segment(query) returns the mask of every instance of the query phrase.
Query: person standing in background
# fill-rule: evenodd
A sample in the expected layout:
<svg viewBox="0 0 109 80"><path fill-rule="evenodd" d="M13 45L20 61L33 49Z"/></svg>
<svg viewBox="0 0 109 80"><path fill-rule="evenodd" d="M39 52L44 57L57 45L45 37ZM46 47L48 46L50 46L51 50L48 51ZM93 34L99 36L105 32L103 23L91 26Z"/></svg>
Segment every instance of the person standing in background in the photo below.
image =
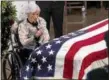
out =
<svg viewBox="0 0 109 80"><path fill-rule="evenodd" d="M106 10L109 10L109 1L104 1L103 4Z"/></svg>
<svg viewBox="0 0 109 80"><path fill-rule="evenodd" d="M50 18L52 17L54 27L55 37L55 38L59 37L63 35L63 20L64 6L64 1L36 1L36 2L39 6L41 9L41 11L40 16L44 18L46 20L47 24L47 29L50 30Z"/></svg>
<svg viewBox="0 0 109 80"><path fill-rule="evenodd" d="M108 51L108 56L109 54L109 29L105 34L105 38L106 44Z"/></svg>

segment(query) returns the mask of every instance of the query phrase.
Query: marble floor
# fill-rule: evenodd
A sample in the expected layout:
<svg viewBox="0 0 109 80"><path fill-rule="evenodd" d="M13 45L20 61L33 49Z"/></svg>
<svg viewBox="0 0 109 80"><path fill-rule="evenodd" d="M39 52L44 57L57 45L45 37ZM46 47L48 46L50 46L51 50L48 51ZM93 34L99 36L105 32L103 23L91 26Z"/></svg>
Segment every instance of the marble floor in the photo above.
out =
<svg viewBox="0 0 109 80"><path fill-rule="evenodd" d="M80 9L76 9L72 10L70 14L66 16L65 14L64 16L63 31L63 35L77 30L88 26L95 23L100 21L109 17L109 11L104 9L105 8L89 8L88 10L87 8L87 13L85 19L86 20L82 23L66 24L69 22L77 22L83 20L82 18L82 14ZM52 21L51 19L51 23L50 36L52 40L54 37L54 30ZM67 17L67 21L66 19Z"/></svg>

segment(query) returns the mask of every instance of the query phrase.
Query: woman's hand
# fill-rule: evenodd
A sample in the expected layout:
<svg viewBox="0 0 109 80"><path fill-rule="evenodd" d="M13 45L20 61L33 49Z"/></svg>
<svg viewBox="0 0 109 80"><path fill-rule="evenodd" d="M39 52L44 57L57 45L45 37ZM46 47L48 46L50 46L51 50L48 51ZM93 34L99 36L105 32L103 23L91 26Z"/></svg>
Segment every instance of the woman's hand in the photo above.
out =
<svg viewBox="0 0 109 80"><path fill-rule="evenodd" d="M43 34L42 30L38 30L35 35L37 37L41 36Z"/></svg>
<svg viewBox="0 0 109 80"><path fill-rule="evenodd" d="M44 36L44 41L48 41L47 42L49 41L49 37L48 36Z"/></svg>

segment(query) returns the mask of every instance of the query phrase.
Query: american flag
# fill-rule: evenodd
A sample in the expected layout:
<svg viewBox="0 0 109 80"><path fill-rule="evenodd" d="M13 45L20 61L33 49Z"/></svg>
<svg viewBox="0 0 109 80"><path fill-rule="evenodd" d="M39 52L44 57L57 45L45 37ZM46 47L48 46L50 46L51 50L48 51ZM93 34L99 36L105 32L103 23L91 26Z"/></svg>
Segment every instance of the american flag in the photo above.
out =
<svg viewBox="0 0 109 80"><path fill-rule="evenodd" d="M57 38L47 43L46 43L38 48L35 49L31 54L25 65L21 69L20 76L20 80L28 80L32 78L43 79L41 78L48 79L65 79L63 78L72 79L77 79L81 80L82 79L86 79L86 76L88 72L95 68L103 66L107 64L108 64L107 57L106 49L107 49L106 43L104 39L104 36L105 34L108 30L108 23L109 25L108 19L106 19L101 21L84 28L69 34L62 36L59 38Z"/></svg>

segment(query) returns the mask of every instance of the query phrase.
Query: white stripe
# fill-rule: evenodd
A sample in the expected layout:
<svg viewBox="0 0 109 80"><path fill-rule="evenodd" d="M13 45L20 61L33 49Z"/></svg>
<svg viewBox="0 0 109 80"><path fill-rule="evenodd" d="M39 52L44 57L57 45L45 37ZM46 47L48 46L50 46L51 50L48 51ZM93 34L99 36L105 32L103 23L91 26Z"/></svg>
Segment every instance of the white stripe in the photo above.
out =
<svg viewBox="0 0 109 80"><path fill-rule="evenodd" d="M103 58L105 59L102 59L95 61L89 66L85 69L83 79L86 79L87 77L87 73L92 70L95 69L108 65L108 58Z"/></svg>
<svg viewBox="0 0 109 80"><path fill-rule="evenodd" d="M109 19L105 19L101 21L88 26L84 28L77 30L80 31L81 31L89 29L97 25L106 21L107 20ZM67 33L69 34L73 33L71 32L72 33Z"/></svg>
<svg viewBox="0 0 109 80"><path fill-rule="evenodd" d="M55 75L53 76L59 76L61 79L63 76L64 64L64 60L67 53L73 44L81 40L87 39L94 36L107 31L108 29L108 24L98 29L87 33L77 37L71 39L65 42L62 46L58 52L56 56L56 60L55 71Z"/></svg>
<svg viewBox="0 0 109 80"><path fill-rule="evenodd" d="M79 75L79 72L81 68L82 63L85 57L93 52L98 51L105 49L106 49L106 44L104 40L101 41L97 43L85 46L84 46L81 48L79 50L74 57L74 62L73 66L74 70L73 68L73 75L74 73L73 77L75 79L77 79ZM75 73L76 71L77 73L76 75Z"/></svg>
<svg viewBox="0 0 109 80"><path fill-rule="evenodd" d="M36 77L35 75L34 79L37 80L56 80L54 79L58 80L56 79L62 80L60 79L65 80L70 80L65 78L60 78L60 76L56 77L58 76L54 77Z"/></svg>
<svg viewBox="0 0 109 80"><path fill-rule="evenodd" d="M81 30L86 30L91 28L95 26L108 20L109 19L105 19L101 21L93 24L87 27L80 29Z"/></svg>

